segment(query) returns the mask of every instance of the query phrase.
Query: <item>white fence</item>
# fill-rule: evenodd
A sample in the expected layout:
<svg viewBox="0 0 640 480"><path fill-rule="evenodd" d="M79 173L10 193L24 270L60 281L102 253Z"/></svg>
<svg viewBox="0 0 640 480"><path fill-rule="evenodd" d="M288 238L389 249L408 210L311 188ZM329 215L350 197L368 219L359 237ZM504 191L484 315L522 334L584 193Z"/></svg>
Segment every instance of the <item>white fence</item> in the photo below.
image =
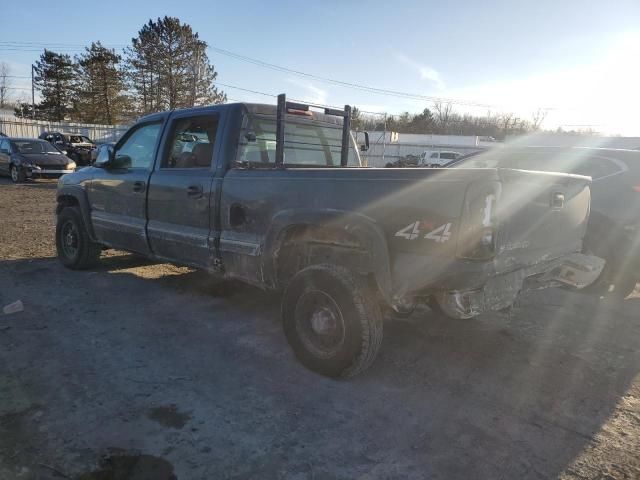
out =
<svg viewBox="0 0 640 480"><path fill-rule="evenodd" d="M361 155L369 167L384 167L387 163L392 163L408 155L419 156L426 151L455 151L462 154L467 154L495 146L497 142L487 142L476 136L441 135L423 134L409 134L401 133L393 140L390 132L375 131L377 132L369 132L370 144L369 150ZM356 132L357 143L361 144L364 142L362 132Z"/></svg>
<svg viewBox="0 0 640 480"><path fill-rule="evenodd" d="M97 142L112 142L117 140L121 135L125 133L128 127L123 125L106 125L88 124L69 122L53 122L14 117L12 116L0 116L0 132L12 137L18 137L37 138L43 131L55 131L72 133L84 135Z"/></svg>

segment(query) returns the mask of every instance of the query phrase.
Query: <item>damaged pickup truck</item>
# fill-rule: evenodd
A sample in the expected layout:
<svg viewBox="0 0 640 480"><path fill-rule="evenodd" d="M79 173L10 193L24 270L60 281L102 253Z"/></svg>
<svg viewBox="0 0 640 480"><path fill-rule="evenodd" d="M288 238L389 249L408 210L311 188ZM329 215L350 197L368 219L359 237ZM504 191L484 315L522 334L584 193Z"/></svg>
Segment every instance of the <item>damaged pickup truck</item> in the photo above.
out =
<svg viewBox="0 0 640 480"><path fill-rule="evenodd" d="M229 104L159 113L142 118L114 145L102 145L94 165L62 177L58 185L56 242L59 259L67 268L87 268L95 262L104 248L119 248L155 259L194 267L282 293L282 317L285 334L298 359L311 370L333 377L353 376L371 365L381 344L384 307L405 313L419 302L427 302L452 318L470 318L484 311L507 309L524 289L563 285L581 289L595 279L603 266L601 259L579 253L589 214L590 178L582 176L502 169L389 169L361 168L360 153L367 145L356 145L350 129L350 108L318 110L308 105L289 102L281 94L277 105Z"/></svg>

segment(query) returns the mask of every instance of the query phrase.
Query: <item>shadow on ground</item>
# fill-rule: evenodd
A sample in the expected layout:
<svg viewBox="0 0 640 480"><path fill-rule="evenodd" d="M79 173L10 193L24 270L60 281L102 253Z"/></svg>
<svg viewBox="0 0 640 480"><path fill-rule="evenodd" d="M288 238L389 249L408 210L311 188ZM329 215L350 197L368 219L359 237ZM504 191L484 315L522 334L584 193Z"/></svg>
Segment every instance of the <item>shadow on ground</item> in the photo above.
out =
<svg viewBox="0 0 640 480"><path fill-rule="evenodd" d="M26 311L0 320L0 358L5 367L0 392L0 464L11 471L45 462L85 479L138 479L134 476L101 476L106 464L94 465L111 448L121 448L123 457L142 451L166 478L311 478L555 478L571 470L572 461L592 443L629 389L638 372L640 330L636 317L638 300L607 304L583 295L551 290L526 297L510 316L486 316L473 321L457 322L438 317L425 308L406 320L385 321L385 340L378 360L367 373L347 381L332 381L307 372L292 356L279 326L279 297L236 283L217 283L204 273L146 262L134 256L107 258L96 271L68 272L51 259L0 262L0 294L3 304L23 297ZM180 412L180 423L162 424L150 412L166 414ZM4 416L26 411L19 422L7 422ZM18 439L25 448L14 452Z"/></svg>

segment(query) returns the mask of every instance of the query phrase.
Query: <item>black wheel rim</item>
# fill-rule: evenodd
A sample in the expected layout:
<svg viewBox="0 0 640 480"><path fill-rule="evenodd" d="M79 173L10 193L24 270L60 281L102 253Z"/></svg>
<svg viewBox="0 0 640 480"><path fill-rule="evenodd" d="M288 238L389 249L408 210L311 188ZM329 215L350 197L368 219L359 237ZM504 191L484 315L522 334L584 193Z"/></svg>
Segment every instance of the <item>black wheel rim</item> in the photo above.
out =
<svg viewBox="0 0 640 480"><path fill-rule="evenodd" d="M75 258L78 252L79 244L79 237L78 230L75 224L71 221L67 221L62 225L60 236L61 236L60 241L61 247L64 254L67 258Z"/></svg>
<svg viewBox="0 0 640 480"><path fill-rule="evenodd" d="M315 290L311 290L304 293L297 302L294 315L298 335L307 350L319 358L327 358L335 356L340 350L344 343L345 338L345 325L341 310L333 298L325 292Z"/></svg>

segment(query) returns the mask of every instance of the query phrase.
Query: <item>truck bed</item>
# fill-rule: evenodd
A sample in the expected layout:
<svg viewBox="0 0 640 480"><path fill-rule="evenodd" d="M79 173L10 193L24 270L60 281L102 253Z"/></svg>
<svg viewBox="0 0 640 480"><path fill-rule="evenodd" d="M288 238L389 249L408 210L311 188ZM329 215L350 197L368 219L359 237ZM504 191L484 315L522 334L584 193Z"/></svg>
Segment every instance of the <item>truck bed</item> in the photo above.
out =
<svg viewBox="0 0 640 480"><path fill-rule="evenodd" d="M589 178L572 175L496 169L431 169L297 168L281 170L237 169L228 171L223 181L220 222L220 252L223 263L238 264L239 256L245 264L244 272L250 277L253 270L262 276L270 270L261 267L260 257L269 255L269 238L274 232L296 222L311 224L318 222L327 227L348 222L365 224L383 237L387 250L393 292L447 288L447 284L470 286L484 282L488 276L510 271L580 250L589 210ZM474 208L487 206L487 196L494 195L491 213L496 231L495 253L491 258L467 259L460 255L465 233L462 223L469 199L475 195L480 195ZM241 205L246 218L242 225L232 225L229 219L234 206ZM562 198L562 205L551 205L555 197ZM265 278L245 278L259 283ZM385 262L381 256L372 261Z"/></svg>

